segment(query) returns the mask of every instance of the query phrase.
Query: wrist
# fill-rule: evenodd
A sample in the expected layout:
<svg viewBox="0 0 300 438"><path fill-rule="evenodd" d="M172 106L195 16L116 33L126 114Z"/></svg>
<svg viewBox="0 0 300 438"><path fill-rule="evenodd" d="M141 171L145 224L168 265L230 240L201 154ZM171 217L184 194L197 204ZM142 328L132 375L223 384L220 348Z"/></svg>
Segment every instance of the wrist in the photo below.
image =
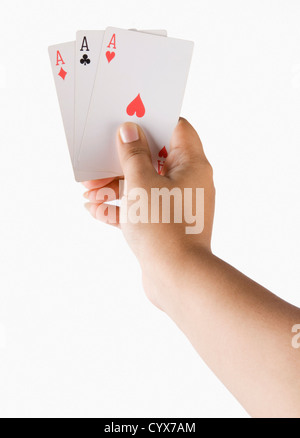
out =
<svg viewBox="0 0 300 438"><path fill-rule="evenodd" d="M146 294L150 301L156 306L168 314L172 313L172 309L179 304L182 299L187 293L187 285L191 286L191 282L194 276L201 277L203 262L208 257L213 256L210 247L206 247L187 244L181 245L176 244L176 248L169 247L154 253L150 256L148 251L147 258L140 261L143 277L143 283Z"/></svg>

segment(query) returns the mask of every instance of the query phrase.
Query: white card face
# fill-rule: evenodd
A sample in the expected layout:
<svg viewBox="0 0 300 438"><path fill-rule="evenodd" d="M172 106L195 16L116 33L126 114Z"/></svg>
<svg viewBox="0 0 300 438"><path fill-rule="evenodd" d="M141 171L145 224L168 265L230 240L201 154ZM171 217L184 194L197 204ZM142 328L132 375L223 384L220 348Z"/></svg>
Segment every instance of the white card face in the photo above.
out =
<svg viewBox="0 0 300 438"><path fill-rule="evenodd" d="M118 175L122 175L115 142L115 138L118 127L122 122L131 121L139 124L145 131L150 147L155 168L160 171L167 155L171 137L179 118L194 45L191 41L162 37L139 32L135 32L114 28L108 28L105 32L95 83L82 142L79 159L80 167L86 169L108 171Z"/></svg>
<svg viewBox="0 0 300 438"><path fill-rule="evenodd" d="M80 168L80 163L78 163L78 159L89 108L97 72L98 65L104 36L105 32L100 30L83 30L76 33L76 48L75 63L76 67L75 80L75 127L74 146L73 161L76 168ZM167 36L167 30L144 30L138 32L148 33L161 36Z"/></svg>
<svg viewBox="0 0 300 438"><path fill-rule="evenodd" d="M74 131L74 101L75 67L74 63L75 51L75 42L68 42L66 43L56 45L49 47L49 54L57 93L64 126L66 136L69 149L71 159L73 155Z"/></svg>
<svg viewBox="0 0 300 438"><path fill-rule="evenodd" d="M71 160L73 165L74 145L74 102L75 80L75 42L69 42L49 47L49 54L57 93L64 127ZM99 179L104 178L108 173L94 172L77 171L73 166L74 173L76 181L86 181L92 179ZM109 176L113 176L111 173Z"/></svg>
<svg viewBox="0 0 300 438"><path fill-rule="evenodd" d="M49 54L64 127L73 168L74 174L76 181L83 181L107 178L117 176L117 173L106 170L102 171L76 166L76 147L80 146L95 79L104 35L105 31L81 31L77 33L77 41L60 44L49 47ZM154 35L167 36L167 31L163 30L144 30L138 32L149 33ZM83 67L92 65L92 69L79 69L75 67L77 62ZM95 63L92 63L92 59L82 57L87 53L91 52ZM78 103L77 107L80 111L75 112L75 99ZM77 138L78 134L80 140L76 144Z"/></svg>
<svg viewBox="0 0 300 438"><path fill-rule="evenodd" d="M75 93L75 124L74 161L76 167L77 165L77 159L79 152L85 125L93 89L101 50L104 35L104 31L79 31L76 35L76 49L75 62L76 66Z"/></svg>

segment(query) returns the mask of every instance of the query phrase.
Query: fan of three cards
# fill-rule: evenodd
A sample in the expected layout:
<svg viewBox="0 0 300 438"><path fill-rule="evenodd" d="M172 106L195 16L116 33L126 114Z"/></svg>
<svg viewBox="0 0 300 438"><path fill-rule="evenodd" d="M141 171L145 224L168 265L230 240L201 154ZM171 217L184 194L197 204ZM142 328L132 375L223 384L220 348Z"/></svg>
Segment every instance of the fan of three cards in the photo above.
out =
<svg viewBox="0 0 300 438"><path fill-rule="evenodd" d="M78 31L76 37L76 42L65 43L49 47L49 53L72 164L76 181L83 181L122 176L122 171L118 157L115 139L117 130L120 124L129 121L140 124L146 134L151 151L154 166L160 174L168 154L170 139L179 118L191 61L194 44L190 41L167 37L167 31L160 30L136 31L110 27L103 31Z"/></svg>

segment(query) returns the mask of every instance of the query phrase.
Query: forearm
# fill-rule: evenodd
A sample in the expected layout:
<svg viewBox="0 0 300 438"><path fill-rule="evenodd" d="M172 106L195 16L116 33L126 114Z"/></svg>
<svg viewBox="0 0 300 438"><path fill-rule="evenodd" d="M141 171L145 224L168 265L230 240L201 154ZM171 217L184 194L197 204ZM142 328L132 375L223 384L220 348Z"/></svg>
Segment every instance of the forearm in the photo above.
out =
<svg viewBox="0 0 300 438"><path fill-rule="evenodd" d="M300 311L271 293L207 251L198 250L185 255L181 270L177 264L172 275L166 276L170 279L168 287L161 282L166 293L162 291L162 307L186 335L203 359L252 416L268 416L300 416L300 350L292 349L292 326L300 322Z"/></svg>

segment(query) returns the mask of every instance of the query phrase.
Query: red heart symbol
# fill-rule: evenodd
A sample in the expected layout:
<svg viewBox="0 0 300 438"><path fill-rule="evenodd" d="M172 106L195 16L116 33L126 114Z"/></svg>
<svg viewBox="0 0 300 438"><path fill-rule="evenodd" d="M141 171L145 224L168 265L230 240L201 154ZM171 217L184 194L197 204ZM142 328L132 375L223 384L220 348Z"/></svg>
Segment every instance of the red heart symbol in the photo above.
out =
<svg viewBox="0 0 300 438"><path fill-rule="evenodd" d="M141 118L145 115L146 109L145 111L145 107L140 96L140 94L138 94L138 95L128 106L126 111L129 116L133 116L135 113L137 117Z"/></svg>
<svg viewBox="0 0 300 438"><path fill-rule="evenodd" d="M166 147L163 147L159 153L159 157L162 158L166 158L168 157L168 153Z"/></svg>
<svg viewBox="0 0 300 438"><path fill-rule="evenodd" d="M115 56L115 52L113 52L107 51L106 53L106 57L108 61L109 64L112 60L113 60Z"/></svg>

